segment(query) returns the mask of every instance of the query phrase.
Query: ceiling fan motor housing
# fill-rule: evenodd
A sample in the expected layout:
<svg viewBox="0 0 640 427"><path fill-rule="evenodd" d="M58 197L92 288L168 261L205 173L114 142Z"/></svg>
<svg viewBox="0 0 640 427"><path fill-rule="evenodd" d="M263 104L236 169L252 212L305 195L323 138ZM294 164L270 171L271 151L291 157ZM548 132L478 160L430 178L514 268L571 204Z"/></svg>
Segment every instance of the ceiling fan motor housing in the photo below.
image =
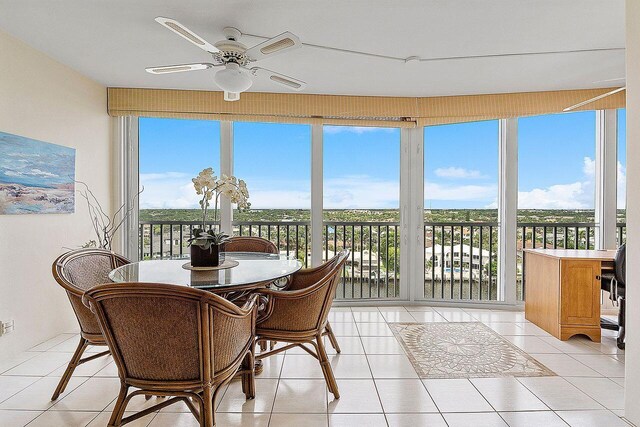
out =
<svg viewBox="0 0 640 427"><path fill-rule="evenodd" d="M224 40L226 41L221 41L215 44L215 47L221 51L213 54L214 59L220 64L224 64L232 62L242 66L244 66L249 63L249 59L245 53L247 49L246 46L239 42L234 40Z"/></svg>

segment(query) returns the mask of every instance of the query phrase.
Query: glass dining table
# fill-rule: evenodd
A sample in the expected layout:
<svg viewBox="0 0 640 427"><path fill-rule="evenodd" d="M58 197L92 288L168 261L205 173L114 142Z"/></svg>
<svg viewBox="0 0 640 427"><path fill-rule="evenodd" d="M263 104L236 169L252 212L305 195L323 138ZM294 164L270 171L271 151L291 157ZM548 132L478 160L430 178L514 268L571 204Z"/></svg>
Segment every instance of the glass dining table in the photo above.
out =
<svg viewBox="0 0 640 427"><path fill-rule="evenodd" d="M116 268L109 274L109 278L116 283L129 282L139 282L172 284L192 287L206 290L218 294L237 294L264 287L294 273L302 268L302 263L293 256L252 252L230 252L224 254L225 260L236 261L237 265L230 268L211 270L190 270L183 267L190 260L184 259L150 260L135 262Z"/></svg>

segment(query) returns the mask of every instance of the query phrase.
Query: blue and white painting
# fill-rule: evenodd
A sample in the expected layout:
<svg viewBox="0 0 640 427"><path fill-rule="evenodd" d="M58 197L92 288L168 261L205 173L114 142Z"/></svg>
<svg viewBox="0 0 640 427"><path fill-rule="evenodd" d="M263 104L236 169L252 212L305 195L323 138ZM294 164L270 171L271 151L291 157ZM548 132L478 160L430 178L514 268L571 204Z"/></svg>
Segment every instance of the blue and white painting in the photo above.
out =
<svg viewBox="0 0 640 427"><path fill-rule="evenodd" d="M75 209L75 149L7 133L0 132L0 214L28 214L73 213Z"/></svg>

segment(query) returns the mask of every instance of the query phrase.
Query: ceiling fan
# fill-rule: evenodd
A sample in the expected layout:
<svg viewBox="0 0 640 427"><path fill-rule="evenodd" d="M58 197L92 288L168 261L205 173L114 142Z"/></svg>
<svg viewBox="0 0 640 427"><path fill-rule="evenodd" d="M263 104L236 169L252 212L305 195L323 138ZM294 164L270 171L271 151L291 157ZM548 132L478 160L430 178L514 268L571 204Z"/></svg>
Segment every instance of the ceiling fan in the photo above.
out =
<svg viewBox="0 0 640 427"><path fill-rule="evenodd" d="M564 112L569 112L581 107L613 95L626 90L626 86L622 86L600 95L581 102L563 109ZM626 78L618 78L614 79L610 79L594 82L595 83L609 82L620 81L624 82Z"/></svg>
<svg viewBox="0 0 640 427"><path fill-rule="evenodd" d="M248 48L237 40L243 35L238 29L230 27L224 28L225 40L211 44L177 21L167 17L156 17L155 21L200 48L211 54L213 59L213 63L193 63L151 67L146 68L147 73L160 74L212 69L218 70L214 76L214 81L224 92L224 100L229 101L235 101L240 99L240 93L249 89L253 83L253 78L264 78L292 90L298 91L305 88L306 82L269 70L259 67L248 67L251 63L301 47L302 44L297 36L289 32L285 32L250 48Z"/></svg>

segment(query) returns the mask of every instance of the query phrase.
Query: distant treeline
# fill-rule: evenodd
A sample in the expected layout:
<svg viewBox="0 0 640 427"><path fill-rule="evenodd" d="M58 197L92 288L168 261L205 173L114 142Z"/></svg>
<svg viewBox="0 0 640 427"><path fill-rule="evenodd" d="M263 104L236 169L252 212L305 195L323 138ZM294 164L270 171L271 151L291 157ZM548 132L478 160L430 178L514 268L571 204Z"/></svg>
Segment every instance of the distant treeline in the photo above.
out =
<svg viewBox="0 0 640 427"><path fill-rule="evenodd" d="M518 222L525 223L545 222L558 223L589 223L594 222L594 210L522 209L518 211ZM344 209L342 210L324 210L324 221L355 222L399 222L399 209ZM497 222L497 209L429 209L424 212L425 222ZM234 211L234 221L264 221L268 222L285 221L310 221L310 210L298 209L254 209L244 212ZM200 209L140 209L139 221L150 222L175 221L199 221L201 217ZM618 222L625 222L625 210L618 210Z"/></svg>

